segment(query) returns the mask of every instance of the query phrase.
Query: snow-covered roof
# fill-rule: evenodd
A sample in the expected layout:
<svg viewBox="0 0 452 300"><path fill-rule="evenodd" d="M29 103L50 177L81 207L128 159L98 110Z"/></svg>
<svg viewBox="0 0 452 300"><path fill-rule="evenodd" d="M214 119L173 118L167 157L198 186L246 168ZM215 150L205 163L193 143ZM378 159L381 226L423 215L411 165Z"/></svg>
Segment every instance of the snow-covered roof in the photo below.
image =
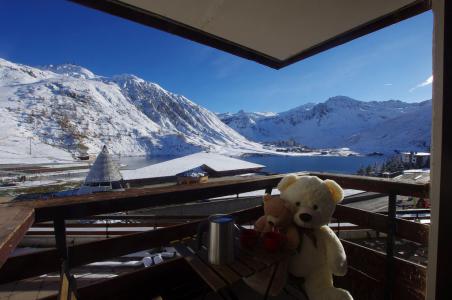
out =
<svg viewBox="0 0 452 300"><path fill-rule="evenodd" d="M413 169L409 170L404 170L403 174L402 174L398 176L394 177L394 180L399 181L409 182L424 183L428 183L430 180L430 170L418 169Z"/></svg>
<svg viewBox="0 0 452 300"><path fill-rule="evenodd" d="M219 172L253 169L266 167L265 166L217 154L201 152L156 164L134 170L124 170L123 175L125 180L129 180L147 178L168 177L173 176L198 167L201 166L205 166L210 169Z"/></svg>
<svg viewBox="0 0 452 300"><path fill-rule="evenodd" d="M400 152L404 155L408 155L423 156L430 156L430 153L428 152Z"/></svg>
<svg viewBox="0 0 452 300"><path fill-rule="evenodd" d="M108 182L120 181L122 178L118 165L113 160L108 151L106 146L103 146L102 150L97 157L88 174L85 180L85 183Z"/></svg>
<svg viewBox="0 0 452 300"><path fill-rule="evenodd" d="M430 156L430 153L426 152L418 152L414 154L417 156Z"/></svg>

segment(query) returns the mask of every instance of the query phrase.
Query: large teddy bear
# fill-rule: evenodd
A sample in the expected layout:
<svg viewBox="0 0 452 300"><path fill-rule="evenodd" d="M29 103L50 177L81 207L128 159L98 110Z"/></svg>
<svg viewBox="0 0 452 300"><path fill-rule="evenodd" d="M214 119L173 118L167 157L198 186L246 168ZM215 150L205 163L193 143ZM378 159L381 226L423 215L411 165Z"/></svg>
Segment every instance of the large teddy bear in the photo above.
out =
<svg viewBox="0 0 452 300"><path fill-rule="evenodd" d="M291 203L295 208L293 218L294 222L298 227L301 240L297 254L291 257L289 264L289 273L297 277L304 278L304 289L310 300L349 300L354 298L345 290L334 287L332 275L343 276L347 273L347 264L345 251L340 241L332 230L327 226L333 214L336 204L343 200L343 189L333 180L322 180L315 176L304 176L286 175L278 185L278 189L281 193L281 198Z"/></svg>

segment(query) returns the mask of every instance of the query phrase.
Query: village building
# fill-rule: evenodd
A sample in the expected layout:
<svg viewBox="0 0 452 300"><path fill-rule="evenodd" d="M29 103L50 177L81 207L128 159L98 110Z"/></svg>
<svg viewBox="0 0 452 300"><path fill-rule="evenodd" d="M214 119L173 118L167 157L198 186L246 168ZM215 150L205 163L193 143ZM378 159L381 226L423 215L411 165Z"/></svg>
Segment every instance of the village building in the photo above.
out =
<svg viewBox="0 0 452 300"><path fill-rule="evenodd" d="M404 165L410 168L429 168L430 166L430 153L426 152L403 152L401 153L400 154L401 160Z"/></svg>

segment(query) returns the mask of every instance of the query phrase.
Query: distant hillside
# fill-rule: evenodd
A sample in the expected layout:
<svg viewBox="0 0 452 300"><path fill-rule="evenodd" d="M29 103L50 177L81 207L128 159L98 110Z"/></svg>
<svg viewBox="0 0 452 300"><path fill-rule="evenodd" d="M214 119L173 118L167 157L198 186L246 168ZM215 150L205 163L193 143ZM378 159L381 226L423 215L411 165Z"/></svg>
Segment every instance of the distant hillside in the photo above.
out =
<svg viewBox="0 0 452 300"><path fill-rule="evenodd" d="M219 114L220 119L228 125L249 139L258 142L277 142L293 140L303 145L315 148L334 148L347 147L359 152L391 152L395 150L427 150L430 144L431 128L431 100L418 103L408 103L396 100L364 102L342 96L333 97L322 103L303 105L282 113L275 114L249 113L241 111L235 114Z"/></svg>
<svg viewBox="0 0 452 300"><path fill-rule="evenodd" d="M71 159L70 153L85 151L98 154L103 144L107 144L110 151L116 154L134 155L155 154L181 154L192 153L202 150L231 154L262 151L261 145L250 141L226 125L213 113L182 96L174 94L153 83L144 80L132 75L122 75L111 78L101 77L82 67L74 65L53 65L37 68L13 63L0 58L0 113L2 117L0 136L0 160L29 157L29 142L32 142L32 154L44 158L58 158Z"/></svg>

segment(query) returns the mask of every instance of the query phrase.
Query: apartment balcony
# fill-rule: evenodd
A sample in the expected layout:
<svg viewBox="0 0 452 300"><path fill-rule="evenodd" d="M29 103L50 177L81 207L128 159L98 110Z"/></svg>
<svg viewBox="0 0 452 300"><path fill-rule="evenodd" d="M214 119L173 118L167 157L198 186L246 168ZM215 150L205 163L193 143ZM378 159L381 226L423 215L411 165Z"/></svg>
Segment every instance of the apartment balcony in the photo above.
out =
<svg viewBox="0 0 452 300"><path fill-rule="evenodd" d="M155 207L172 204L182 204L211 198L261 190L271 191L284 175L221 179L202 184L176 185L153 188L130 189L124 192L106 193L56 199L18 202L9 204L2 204L0 231L1 242L0 295L20 299L58 299L57 292L61 287L59 274L62 269L70 276L89 264L116 259L129 254L153 248L172 245L195 235L199 224L203 219L199 216L186 217L183 221L174 216L171 221L160 220L156 228L141 229L133 233L120 232L111 237L98 238L92 241L75 244L66 243L71 233L69 224L77 220L89 218L99 219L108 214ZM396 212L397 196L428 198L430 184L399 182L389 179L322 173L302 173L301 175L316 175L323 179L333 179L345 189L354 189L385 194L388 198L388 213L374 213L338 204L331 225L338 232L347 254L349 266L347 276L335 278L335 285L349 290L355 299L425 299L426 279L426 266L399 257L395 250L395 241L409 241L420 247L425 247L428 242L429 226L412 220L398 218ZM139 299L160 296L164 299L183 299L208 297L214 299L219 296L183 257L177 256L155 266L122 269L117 276L99 279L95 276L77 276L69 285L78 299ZM31 226L53 223L53 229L49 233L55 235L56 247L32 253L10 256L14 249L28 232ZM348 239L346 232L368 229L372 232L377 232L384 241L383 251L365 246L352 239ZM261 205L232 213L239 224L250 225L263 213ZM135 218L124 215L116 218L131 219ZM283 293L282 298L291 299L289 295ZM239 299L242 292L239 287Z"/></svg>

